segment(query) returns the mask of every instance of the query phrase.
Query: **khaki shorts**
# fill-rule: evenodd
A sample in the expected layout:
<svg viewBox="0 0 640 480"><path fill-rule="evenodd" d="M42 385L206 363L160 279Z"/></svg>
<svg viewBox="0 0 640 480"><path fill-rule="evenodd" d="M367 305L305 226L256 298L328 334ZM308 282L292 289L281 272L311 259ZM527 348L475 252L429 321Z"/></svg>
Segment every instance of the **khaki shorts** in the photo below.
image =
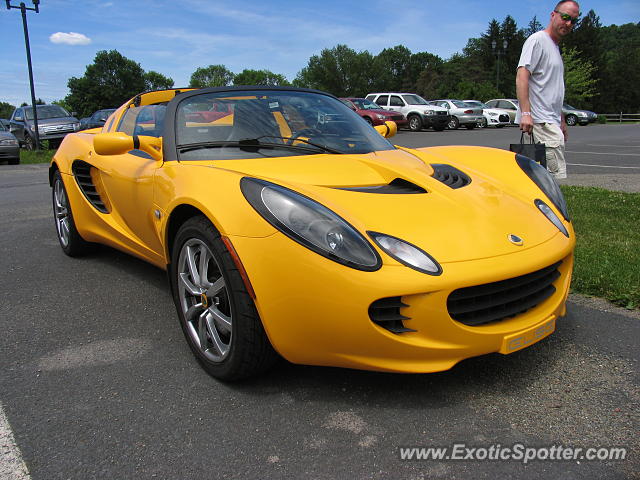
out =
<svg viewBox="0 0 640 480"><path fill-rule="evenodd" d="M546 148L547 169L554 177L559 179L567 177L566 170L566 164L564 155L565 145L564 136L559 125L548 123L541 123L533 125L533 135L536 143L544 143Z"/></svg>

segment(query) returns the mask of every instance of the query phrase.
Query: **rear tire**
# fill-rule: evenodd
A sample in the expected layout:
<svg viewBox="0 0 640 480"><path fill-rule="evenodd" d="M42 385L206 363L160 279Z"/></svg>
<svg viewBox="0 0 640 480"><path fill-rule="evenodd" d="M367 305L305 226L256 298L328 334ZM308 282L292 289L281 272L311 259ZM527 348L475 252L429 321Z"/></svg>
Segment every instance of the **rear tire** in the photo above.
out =
<svg viewBox="0 0 640 480"><path fill-rule="evenodd" d="M471 130L475 128L475 124L466 124L465 127L466 129Z"/></svg>
<svg viewBox="0 0 640 480"><path fill-rule="evenodd" d="M188 344L197 360L210 375L221 380L229 381L242 379L262 372L272 367L278 357L267 337L251 296L247 292L241 277L219 233L205 217L197 216L188 220L181 226L176 235L169 269L171 288L181 327Z"/></svg>

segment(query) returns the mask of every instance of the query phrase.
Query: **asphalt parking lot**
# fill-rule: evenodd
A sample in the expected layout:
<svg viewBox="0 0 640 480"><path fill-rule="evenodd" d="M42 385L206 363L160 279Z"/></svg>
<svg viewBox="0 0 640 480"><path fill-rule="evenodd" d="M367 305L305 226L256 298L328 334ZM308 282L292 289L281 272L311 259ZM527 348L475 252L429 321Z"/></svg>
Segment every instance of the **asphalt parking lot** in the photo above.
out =
<svg viewBox="0 0 640 480"><path fill-rule="evenodd" d="M448 372L426 375L397 375L292 365L284 362L264 377L238 384L222 384L200 370L182 337L163 271L106 247L83 259L71 259L62 254L55 235L45 165L0 166L0 260L5 281L0 308L4 331L0 339L0 398L6 422L0 421L2 452L0 478L31 479L351 479L618 479L639 478L640 387L639 362L640 316L586 298L572 297L555 333L538 344L509 356L493 355L467 360ZM620 177L625 185L640 175L640 138L637 126L594 126L572 128L568 152L570 174ZM511 446L519 442L527 446L627 447L627 459L614 461L514 461L426 460L401 461L400 447L449 447L457 443L470 447ZM399 133L394 143L418 146L467 142L505 148L519 132L514 128L490 131ZM20 472L19 457L24 460L29 473ZM597 162L600 168L570 164Z"/></svg>

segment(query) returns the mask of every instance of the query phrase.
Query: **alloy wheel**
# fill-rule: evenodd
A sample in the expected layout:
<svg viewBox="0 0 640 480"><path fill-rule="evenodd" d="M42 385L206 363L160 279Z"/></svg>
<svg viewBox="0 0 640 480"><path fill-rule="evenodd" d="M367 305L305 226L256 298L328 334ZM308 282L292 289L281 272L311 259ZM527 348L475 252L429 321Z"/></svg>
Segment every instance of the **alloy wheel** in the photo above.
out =
<svg viewBox="0 0 640 480"><path fill-rule="evenodd" d="M226 283L219 264L208 246L201 240L197 238L192 238L185 242L181 249L178 261L177 276L177 283L180 305L186 324L187 330L193 342L207 359L214 362L221 362L229 353L232 340L232 313Z"/></svg>
<svg viewBox="0 0 640 480"><path fill-rule="evenodd" d="M59 239L63 247L68 247L70 238L69 215L68 201L61 179L57 179L54 186L54 211L56 227Z"/></svg>

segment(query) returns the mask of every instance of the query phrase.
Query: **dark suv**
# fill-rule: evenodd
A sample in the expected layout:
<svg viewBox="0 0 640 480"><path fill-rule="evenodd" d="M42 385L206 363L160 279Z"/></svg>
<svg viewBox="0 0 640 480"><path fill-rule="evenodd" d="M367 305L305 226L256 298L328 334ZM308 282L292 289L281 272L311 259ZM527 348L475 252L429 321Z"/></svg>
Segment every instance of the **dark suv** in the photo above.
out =
<svg viewBox="0 0 640 480"><path fill-rule="evenodd" d="M49 147L57 147L67 133L75 132L79 130L80 123L77 118L71 115L63 108L57 105L36 105L37 112L40 141L49 141ZM10 130L18 140L20 145L30 150L34 149L35 145L35 139L33 115L33 109L30 105L18 108L14 111L10 120Z"/></svg>

